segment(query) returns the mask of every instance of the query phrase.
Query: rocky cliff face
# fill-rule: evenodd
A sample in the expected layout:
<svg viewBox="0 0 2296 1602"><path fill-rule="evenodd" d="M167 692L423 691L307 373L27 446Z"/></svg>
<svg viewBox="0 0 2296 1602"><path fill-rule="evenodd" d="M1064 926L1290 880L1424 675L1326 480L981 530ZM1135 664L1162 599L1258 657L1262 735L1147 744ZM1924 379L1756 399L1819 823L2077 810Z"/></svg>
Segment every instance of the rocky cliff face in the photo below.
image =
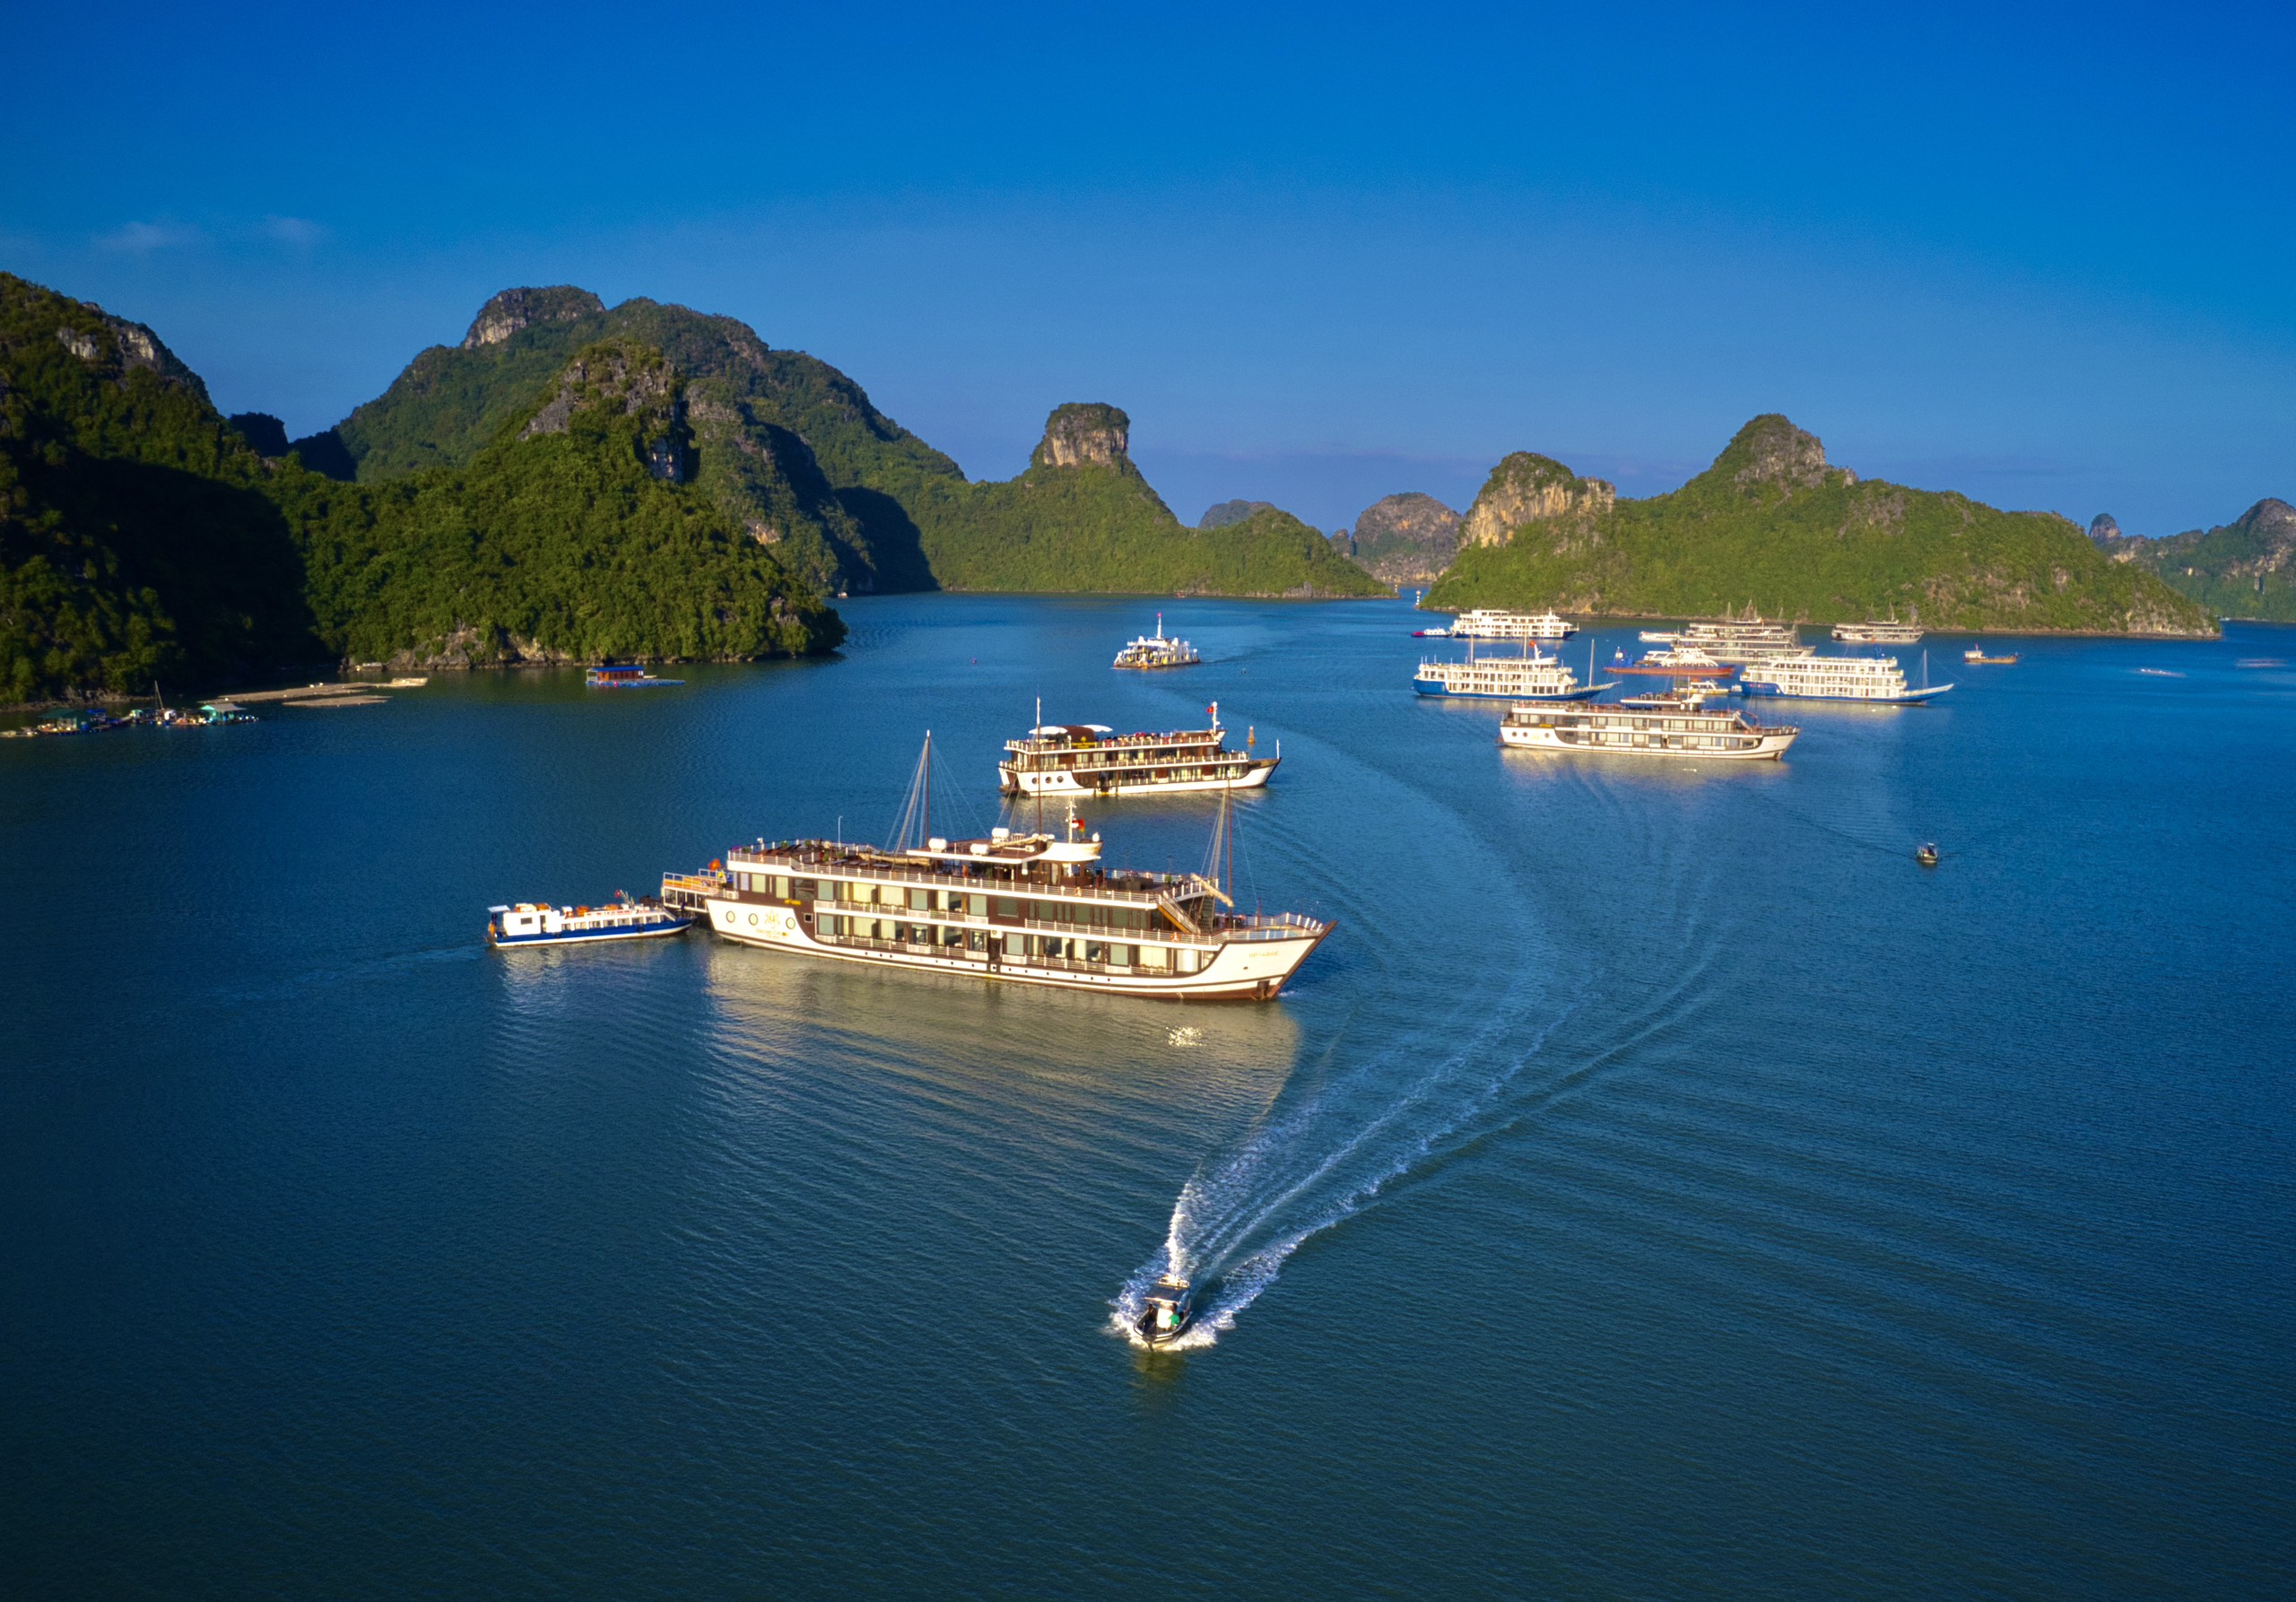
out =
<svg viewBox="0 0 2296 1602"><path fill-rule="evenodd" d="M1858 481L1850 470L1828 467L1822 442L1780 414L1764 414L1749 421L1726 448L1716 466L1727 470L1735 484L1751 492L1775 492L1782 495L1835 484L1852 485Z"/></svg>
<svg viewBox="0 0 2296 1602"><path fill-rule="evenodd" d="M466 351L503 344L523 329L539 323L569 322L605 312L604 303L595 293L574 286L554 286L540 288L517 287L500 292L483 307L459 347Z"/></svg>
<svg viewBox="0 0 2296 1602"><path fill-rule="evenodd" d="M660 351L626 341L611 341L589 347L571 360L562 370L554 394L521 431L521 438L567 432L577 411L596 408L636 420L640 453L653 476L676 483L686 481L690 440L686 422L683 379Z"/></svg>
<svg viewBox="0 0 2296 1602"><path fill-rule="evenodd" d="M1615 505L1615 487L1604 480L1579 477L1562 463L1534 453L1518 452L1504 458L1493 470L1467 514L1459 532L1461 546L1499 545L1506 544L1516 529L1529 522L1589 521Z"/></svg>
<svg viewBox="0 0 2296 1602"><path fill-rule="evenodd" d="M2122 531L2114 518L2110 514L2100 513L2092 521L2088 529L2089 537L2101 545L2122 537Z"/></svg>
<svg viewBox="0 0 2296 1602"><path fill-rule="evenodd" d="M1407 492L1387 496L1358 515L1351 538L1351 552L1380 579L1396 585L1431 583L1449 564L1460 543L1461 514L1424 492Z"/></svg>
<svg viewBox="0 0 2296 1602"><path fill-rule="evenodd" d="M1124 471L1137 471L1128 458L1129 415L1115 406L1098 403L1070 403L1056 408L1048 417L1044 436L1031 460L1035 466L1073 467L1091 463Z"/></svg>

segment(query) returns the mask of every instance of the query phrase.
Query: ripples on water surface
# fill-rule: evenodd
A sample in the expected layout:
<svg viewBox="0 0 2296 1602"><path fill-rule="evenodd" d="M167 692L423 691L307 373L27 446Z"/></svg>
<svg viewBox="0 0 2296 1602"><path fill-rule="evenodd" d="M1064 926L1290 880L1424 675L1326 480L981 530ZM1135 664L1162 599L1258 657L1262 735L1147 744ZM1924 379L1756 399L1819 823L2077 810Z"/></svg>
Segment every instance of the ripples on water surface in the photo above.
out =
<svg viewBox="0 0 2296 1602"><path fill-rule="evenodd" d="M10 1029L0 1079L0 1589L24 1597L1102 1594L1144 1588L1274 1595L2262 1597L2283 1594L2291 1555L2290 1163L2296 675L2234 661L2293 655L2279 630L2196 645L2034 641L1929 710L1765 707L1808 729L1784 765L1645 768L1499 750L1495 709L1418 701L1401 606L1163 603L1210 665L1153 677L1103 666L1156 604L933 597L857 602L843 660L689 673L685 690L597 697L570 675L446 679L368 712L276 712L254 727L0 747ZM593 900L762 832L884 833L926 726L979 824L994 820L993 755L1044 695L1047 715L1142 727L1187 722L1209 698L1286 756L1274 788L1243 801L1242 895L1342 922L1278 1006L1167 1006L815 965L707 942L492 954L476 940L483 907L517 896ZM1207 804L1130 801L1086 809L1118 856L1158 867L1202 860ZM1213 1287L1190 1352L1136 1352L1116 1319L1175 1257Z"/></svg>

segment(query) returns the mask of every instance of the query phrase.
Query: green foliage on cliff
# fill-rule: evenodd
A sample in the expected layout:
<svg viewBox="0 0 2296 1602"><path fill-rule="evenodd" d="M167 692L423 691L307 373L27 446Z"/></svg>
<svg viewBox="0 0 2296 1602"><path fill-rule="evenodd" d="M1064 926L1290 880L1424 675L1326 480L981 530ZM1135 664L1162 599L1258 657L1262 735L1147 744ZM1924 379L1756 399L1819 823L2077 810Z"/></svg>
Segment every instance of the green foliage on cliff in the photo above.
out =
<svg viewBox="0 0 2296 1602"><path fill-rule="evenodd" d="M697 485L735 524L766 540L790 571L823 588L912 589L933 586L904 498L920 480L964 481L955 464L877 412L857 384L813 356L770 349L741 322L637 298L608 310L586 291L506 291L481 311L470 344L422 351L381 397L359 408L335 430L364 483L473 460L578 349L603 338L630 338L663 352L685 377L694 437Z"/></svg>
<svg viewBox="0 0 2296 1602"><path fill-rule="evenodd" d="M741 657L826 649L843 635L837 617L704 491L655 477L688 459L679 382L660 353L631 344L585 350L580 380L540 381L465 466L429 467L376 484L344 483L252 448L248 432L274 446L275 420L218 415L200 381L148 329L0 274L0 701L148 692L154 680L184 690L300 670L342 657L429 656L478 662L514 658ZM536 438L522 432L546 403L556 408Z"/></svg>
<svg viewBox="0 0 2296 1602"><path fill-rule="evenodd" d="M1427 596L1428 606L1513 605L1631 616L1710 616L1752 603L1766 614L1821 623L1889 614L1918 618L1934 628L2205 634L2215 631L2210 615L2145 573L2106 559L2069 520L2052 514L2001 512L1956 493L1918 491L1827 468L1819 442L1779 416L1752 421L1709 469L1675 492L1589 515L1524 524L1505 544L1467 547Z"/></svg>
<svg viewBox="0 0 2296 1602"><path fill-rule="evenodd" d="M2274 498L2258 501L2231 524L2158 538L2118 535L2099 542L2108 555L2151 573L2214 615L2250 621L2296 622L2296 509Z"/></svg>
<svg viewBox="0 0 2296 1602"><path fill-rule="evenodd" d="M954 462L881 414L851 379L813 356L770 349L740 321L637 299L608 309L585 291L507 290L482 310L463 346L423 351L385 394L337 427L364 483L380 483L424 468L469 464L580 346L602 338L633 338L665 353L686 379L697 487L738 525L764 540L792 573L825 587L898 591L932 588L1371 594L1384 590L1322 540L1304 545L1288 517L1218 540L1185 531L1118 449L1109 460L1055 466L1042 448L1028 474L1009 483L970 484ZM1071 405L1055 412L1047 436L1097 437L1123 414L1104 405Z"/></svg>
<svg viewBox="0 0 2296 1602"><path fill-rule="evenodd" d="M916 514L934 572L944 588L972 590L1358 596L1387 595L1388 589L1337 552L1318 532L1272 506L1236 523L1211 529L1187 529L1127 461L1057 466L1039 462L1011 482L917 485Z"/></svg>
<svg viewBox="0 0 2296 1602"><path fill-rule="evenodd" d="M213 408L200 380L146 329L14 277L0 273L0 701L22 701L91 693L149 692L153 682L211 681L319 656L301 591L300 562L288 524L266 492L265 464Z"/></svg>
<svg viewBox="0 0 2296 1602"><path fill-rule="evenodd" d="M735 659L827 649L844 635L838 617L701 491L655 475L684 445L674 412L677 379L660 353L630 341L607 341L580 351L556 384L499 422L496 438L464 466L429 468L373 484L344 485L299 470L282 475L279 490L302 539L317 631L333 649L352 658L481 665L519 659Z"/></svg>

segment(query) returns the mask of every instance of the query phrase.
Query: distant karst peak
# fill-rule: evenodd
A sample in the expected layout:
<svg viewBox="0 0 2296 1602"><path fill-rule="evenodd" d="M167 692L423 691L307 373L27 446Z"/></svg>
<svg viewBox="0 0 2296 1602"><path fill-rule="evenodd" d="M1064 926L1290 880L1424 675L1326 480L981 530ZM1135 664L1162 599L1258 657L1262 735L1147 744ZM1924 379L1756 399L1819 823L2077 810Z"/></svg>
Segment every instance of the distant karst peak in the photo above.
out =
<svg viewBox="0 0 2296 1602"><path fill-rule="evenodd" d="M1204 514L1197 526L1201 529L1215 529L1243 522L1260 511L1279 509L1272 503L1260 501L1234 499L1213 505Z"/></svg>
<svg viewBox="0 0 2296 1602"><path fill-rule="evenodd" d="M1564 464L1536 453L1516 452L1502 459L1492 473L1466 516L1458 534L1461 545L1494 545L1506 544L1517 527L1533 521L1595 516L1610 509L1615 503L1615 486L1606 481L1579 476Z"/></svg>
<svg viewBox="0 0 2296 1602"><path fill-rule="evenodd" d="M1729 467L1734 483L1745 487L1773 485L1787 491L1819 488L1830 483L1855 483L1856 475L1847 469L1829 467L1822 440L1795 425L1782 414L1760 414L1745 424L1714 464L1717 469Z"/></svg>
<svg viewBox="0 0 2296 1602"><path fill-rule="evenodd" d="M1121 408L1100 403L1069 403L1057 407L1049 415L1042 440L1031 460L1038 466L1073 467L1090 463L1115 468L1131 468L1128 453L1129 417Z"/></svg>
<svg viewBox="0 0 2296 1602"><path fill-rule="evenodd" d="M512 287L495 294L481 309L461 344L461 349L471 350L503 343L531 324L572 320L605 312L605 306L596 293L575 286L563 285L543 287Z"/></svg>

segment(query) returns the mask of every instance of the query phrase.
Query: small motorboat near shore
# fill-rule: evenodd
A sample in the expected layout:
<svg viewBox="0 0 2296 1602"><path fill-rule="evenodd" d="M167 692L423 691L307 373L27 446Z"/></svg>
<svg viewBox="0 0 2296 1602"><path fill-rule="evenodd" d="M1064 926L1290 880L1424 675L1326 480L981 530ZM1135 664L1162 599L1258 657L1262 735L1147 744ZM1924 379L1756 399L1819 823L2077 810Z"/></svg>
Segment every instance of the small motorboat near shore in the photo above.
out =
<svg viewBox="0 0 2296 1602"><path fill-rule="evenodd" d="M1188 1279L1169 1272L1159 1278L1144 1295L1143 1308L1134 1326L1140 1337L1152 1346L1166 1345L1177 1338L1188 1328L1193 1317L1193 1292Z"/></svg>
<svg viewBox="0 0 2296 1602"><path fill-rule="evenodd" d="M657 677L639 666L606 664L587 670L585 686L594 689L636 689L679 686L684 681Z"/></svg>
<svg viewBox="0 0 2296 1602"><path fill-rule="evenodd" d="M1963 654L1964 663L1970 665L2015 665L2019 660L2019 655L2013 653L2007 654L1987 655L1981 643L1970 646Z"/></svg>

